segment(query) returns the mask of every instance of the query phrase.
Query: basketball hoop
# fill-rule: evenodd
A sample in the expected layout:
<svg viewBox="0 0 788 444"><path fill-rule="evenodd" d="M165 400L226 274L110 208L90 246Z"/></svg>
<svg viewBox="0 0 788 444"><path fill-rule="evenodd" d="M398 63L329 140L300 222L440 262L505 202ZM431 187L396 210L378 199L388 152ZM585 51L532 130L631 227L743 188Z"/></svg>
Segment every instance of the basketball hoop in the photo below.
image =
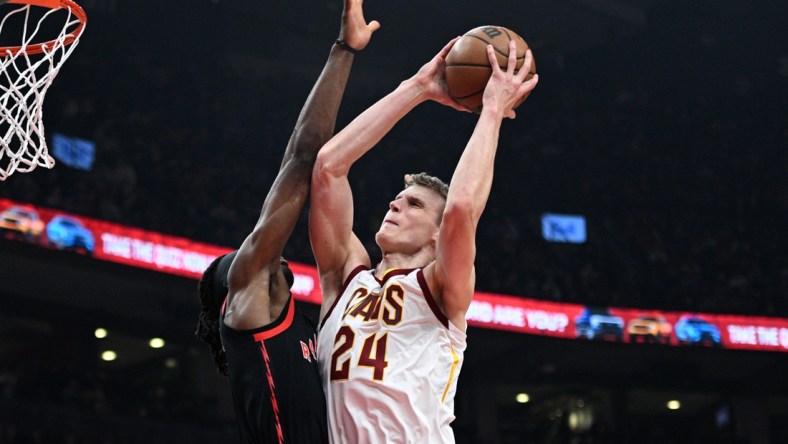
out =
<svg viewBox="0 0 788 444"><path fill-rule="evenodd" d="M87 22L84 10L72 0L0 0L0 5L14 5L10 11L4 9L0 11L0 103L0 180L4 180L16 171L29 172L39 166L52 168L56 162L47 151L43 122L43 104L46 92L65 61L75 48Z"/></svg>

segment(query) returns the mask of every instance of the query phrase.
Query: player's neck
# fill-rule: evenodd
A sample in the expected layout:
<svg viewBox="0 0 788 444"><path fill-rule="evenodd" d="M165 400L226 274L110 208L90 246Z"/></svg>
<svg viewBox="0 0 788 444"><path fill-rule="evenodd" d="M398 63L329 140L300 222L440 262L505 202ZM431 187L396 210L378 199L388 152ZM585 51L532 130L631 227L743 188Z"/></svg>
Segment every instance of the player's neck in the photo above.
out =
<svg viewBox="0 0 788 444"><path fill-rule="evenodd" d="M412 269L425 267L435 259L433 250L428 251L424 249L412 255L400 253L383 253L382 259L378 264L375 270L376 277L381 278L388 271L394 269Z"/></svg>

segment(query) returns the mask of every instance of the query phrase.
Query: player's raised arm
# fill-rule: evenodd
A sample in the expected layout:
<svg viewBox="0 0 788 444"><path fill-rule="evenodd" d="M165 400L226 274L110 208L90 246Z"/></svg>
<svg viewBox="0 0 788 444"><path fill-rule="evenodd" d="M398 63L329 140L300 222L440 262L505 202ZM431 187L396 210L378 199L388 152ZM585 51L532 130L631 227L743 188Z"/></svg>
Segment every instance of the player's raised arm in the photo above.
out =
<svg viewBox="0 0 788 444"><path fill-rule="evenodd" d="M353 52L366 48L372 34L380 25L376 20L366 24L363 14L362 0L345 0L339 39L344 42L345 47L337 43L333 45L327 61L300 114L288 144L279 172L262 208L260 217L254 229L241 246L230 273L230 291L242 291L266 266L278 267L283 249L295 226L308 194L310 176L318 150L333 134L337 113L347 82L353 59Z"/></svg>
<svg viewBox="0 0 788 444"><path fill-rule="evenodd" d="M445 58L454 43L455 39L445 46L431 61L426 64L411 78L403 82L392 92L366 110L335 136L323 147L318 155L312 177L312 191L309 228L312 246L320 274L324 297L331 298L349 272L358 265L369 265L369 257L362 245L352 231L353 215L353 199L347 176L352 165L382 139L398 121L419 104L427 100L434 100L463 111L461 106L449 98L445 87L444 72Z"/></svg>
<svg viewBox="0 0 788 444"><path fill-rule="evenodd" d="M380 28L379 22L374 20L367 24L364 17L362 8L363 0L345 0L345 4L338 42L333 46L328 60L321 74L303 108L292 134L282 161L282 167L294 154L313 162L320 148L334 133L337 113L348 78L353 59L353 53L363 50L368 44L373 33Z"/></svg>
<svg viewBox="0 0 788 444"><path fill-rule="evenodd" d="M432 277L447 316L458 325L464 325L464 316L472 299L475 281L474 263L476 250L475 239L477 225L487 202L492 182L494 161L497 148L500 128L503 118L514 117L513 107L523 96L534 88L539 76L524 82L533 61L530 49L526 54L526 59L521 69L515 74L516 48L514 40L510 44L508 66L505 71L501 70L495 58L492 47L488 45L488 55L493 71L484 93L482 110L477 124L452 176L437 244L436 259Z"/></svg>

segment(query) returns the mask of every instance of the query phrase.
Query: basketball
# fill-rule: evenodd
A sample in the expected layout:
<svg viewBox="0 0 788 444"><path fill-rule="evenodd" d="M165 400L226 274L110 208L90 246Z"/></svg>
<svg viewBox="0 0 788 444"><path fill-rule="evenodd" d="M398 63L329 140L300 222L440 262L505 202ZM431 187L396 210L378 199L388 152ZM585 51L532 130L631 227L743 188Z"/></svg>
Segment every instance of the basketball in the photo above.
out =
<svg viewBox="0 0 788 444"><path fill-rule="evenodd" d="M517 43L516 56L516 71L522 67L528 45L523 38L516 33L502 26L482 26L473 29L464 34L454 45L446 57L446 78L448 90L450 97L468 109L477 113L481 112L483 92L492 72L486 50L488 44L493 45L498 63L503 71L507 68L509 53L509 43L512 39ZM532 78L536 71L535 60L526 79ZM529 93L515 107L519 106Z"/></svg>

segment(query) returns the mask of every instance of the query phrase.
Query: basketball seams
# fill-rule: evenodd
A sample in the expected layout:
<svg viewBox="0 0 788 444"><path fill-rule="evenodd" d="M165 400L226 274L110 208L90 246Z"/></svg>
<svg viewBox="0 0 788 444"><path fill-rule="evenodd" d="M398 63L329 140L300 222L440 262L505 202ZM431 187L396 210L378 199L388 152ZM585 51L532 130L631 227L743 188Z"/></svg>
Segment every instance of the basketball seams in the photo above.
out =
<svg viewBox="0 0 788 444"><path fill-rule="evenodd" d="M470 92L466 92L461 95L456 95L452 94L451 97L456 100L464 100L483 93L486 88L486 83L484 87L476 91ZM464 64L462 65L454 65L454 67L461 68L459 67L465 68L476 69L480 71L491 72L491 68L489 64L485 65ZM446 69L450 68L448 65Z"/></svg>
<svg viewBox="0 0 788 444"><path fill-rule="evenodd" d="M522 69L528 48L527 42L515 32L503 27L498 26L492 27L486 26L474 29L464 34L448 54L445 60L445 71L450 97L462 105L467 109L479 113L482 107L482 97L493 69L490 63L486 47L489 44L493 46L495 59L501 69L505 69L508 64L509 56L509 46L513 40L517 47L515 51L516 71ZM486 28L496 28L499 32L494 32ZM533 76L534 67L532 67L529 78ZM520 51L524 51L522 56L517 55Z"/></svg>
<svg viewBox="0 0 788 444"><path fill-rule="evenodd" d="M500 29L509 39L510 42L512 39L511 35L509 34L509 30L505 28L501 27Z"/></svg>
<svg viewBox="0 0 788 444"><path fill-rule="evenodd" d="M467 34L462 37L469 37L477 40L484 43L486 47L487 44L493 45L494 51L501 56L508 58L508 53L504 53L495 46L493 42L484 39L479 36L471 34ZM448 67L451 66L489 66L489 64L482 65L468 64L452 64L454 63L445 65ZM520 61L525 59L525 54L522 56L516 56L516 61ZM510 42L513 39L506 32L506 35L509 39ZM527 49L527 43L526 45L526 51Z"/></svg>
<svg viewBox="0 0 788 444"><path fill-rule="evenodd" d="M447 67L445 68L454 67L475 67L486 68L490 68L490 64L489 63L483 64L463 63L456 63L454 64L450 64L444 65Z"/></svg>
<svg viewBox="0 0 788 444"><path fill-rule="evenodd" d="M476 95L481 94L486 90L484 89L482 89L473 93L461 96L452 96L453 99L458 100L462 100L467 99Z"/></svg>
<svg viewBox="0 0 788 444"><path fill-rule="evenodd" d="M483 93L486 88L486 83L484 87L478 90L471 93L467 93L462 95L452 95L452 98L456 100L462 100L467 99L476 95ZM458 64L456 65L452 65L452 67L475 68L487 71L491 71L491 68L489 64L484 65L468 64ZM448 69L451 66L447 66Z"/></svg>
<svg viewBox="0 0 788 444"><path fill-rule="evenodd" d="M510 35L509 34L509 30L501 26L500 29L509 39L510 42L515 39ZM513 32L511 33L518 37L518 39L524 43L525 43L525 50L527 53L528 49L528 45L523 38ZM516 52L514 57L518 60L525 60L525 53L524 51L522 57L517 56ZM506 54L506 57L509 57L509 54Z"/></svg>
<svg viewBox="0 0 788 444"><path fill-rule="evenodd" d="M465 37L470 37L478 40L482 42L484 42L485 45L489 44L494 46L493 47L494 51L504 57L508 57L508 53L504 53L497 48L492 42L475 35L470 35L466 34ZM519 56L518 59L519 61Z"/></svg>

